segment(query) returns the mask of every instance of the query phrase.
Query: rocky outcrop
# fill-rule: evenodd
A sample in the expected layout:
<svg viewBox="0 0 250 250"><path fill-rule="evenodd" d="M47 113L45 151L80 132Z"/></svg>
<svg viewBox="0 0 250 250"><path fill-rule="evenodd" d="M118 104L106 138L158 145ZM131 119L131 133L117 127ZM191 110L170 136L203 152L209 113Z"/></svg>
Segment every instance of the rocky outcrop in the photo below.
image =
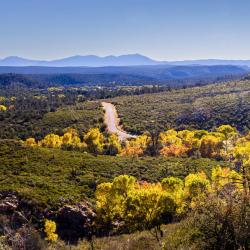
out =
<svg viewBox="0 0 250 250"><path fill-rule="evenodd" d="M83 202L74 206L66 205L61 208L58 212L56 220L57 222L58 227L58 231L62 239L73 241L84 237L91 238L91 237L93 233L93 222L96 216L95 212L92 208L91 204L87 202Z"/></svg>
<svg viewBox="0 0 250 250"><path fill-rule="evenodd" d="M0 213L7 214L5 213L10 213L16 210L18 206L18 199L16 195L14 193L10 192L4 192L0 193Z"/></svg>
<svg viewBox="0 0 250 250"><path fill-rule="evenodd" d="M44 219L47 218L56 221L57 227L57 233L59 234L60 238L65 240L68 242L75 242L79 240L79 238L86 238L90 239L93 234L93 222L96 218L96 214L94 210L92 205L86 201L79 203L75 205L64 205L60 208L54 209L42 209L31 201L25 199L21 197L16 193L11 191L0 191L0 224L13 230L18 230L23 227L32 225L35 228L42 228L44 223ZM1 232L1 225L0 230Z"/></svg>

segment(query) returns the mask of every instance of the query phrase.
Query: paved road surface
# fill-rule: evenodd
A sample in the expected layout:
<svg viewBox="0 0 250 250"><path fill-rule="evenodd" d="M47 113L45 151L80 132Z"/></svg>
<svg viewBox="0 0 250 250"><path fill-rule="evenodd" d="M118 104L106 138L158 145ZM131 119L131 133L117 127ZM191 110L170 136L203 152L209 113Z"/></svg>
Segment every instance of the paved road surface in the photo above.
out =
<svg viewBox="0 0 250 250"><path fill-rule="evenodd" d="M119 120L117 112L115 107L113 104L105 102L102 102L102 105L105 111L105 114L104 119L107 126L107 129L109 133L116 133L121 141L123 141L129 138L133 138L136 137L132 135L123 131L121 127L119 125Z"/></svg>

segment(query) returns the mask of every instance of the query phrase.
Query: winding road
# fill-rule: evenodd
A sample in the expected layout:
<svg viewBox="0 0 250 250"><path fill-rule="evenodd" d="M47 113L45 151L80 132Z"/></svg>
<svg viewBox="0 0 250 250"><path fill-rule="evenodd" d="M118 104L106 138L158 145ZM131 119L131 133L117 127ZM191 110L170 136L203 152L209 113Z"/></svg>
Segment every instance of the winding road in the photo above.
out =
<svg viewBox="0 0 250 250"><path fill-rule="evenodd" d="M124 141L127 139L131 138L135 138L136 136L130 134L122 130L121 126L119 126L119 120L117 112L115 107L113 104L106 102L102 102L102 105L105 112L104 119L106 126L107 124L107 129L109 133L116 133L120 141Z"/></svg>

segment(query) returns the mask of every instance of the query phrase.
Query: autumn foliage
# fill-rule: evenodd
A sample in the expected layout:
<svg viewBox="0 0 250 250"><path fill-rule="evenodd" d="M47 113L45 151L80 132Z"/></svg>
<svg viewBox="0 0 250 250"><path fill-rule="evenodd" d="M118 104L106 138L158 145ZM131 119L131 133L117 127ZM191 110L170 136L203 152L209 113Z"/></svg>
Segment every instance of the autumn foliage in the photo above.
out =
<svg viewBox="0 0 250 250"><path fill-rule="evenodd" d="M212 178L210 180L204 172L193 173L186 176L183 180L176 177L166 177L161 182L155 183L151 183L144 181L138 181L133 176L123 175L117 177L111 182L99 184L96 191L96 206L98 218L98 223L106 225L109 230L114 230L120 232L128 232L140 229L149 229L160 225L172 221L173 217L179 216L186 213L190 210L205 203L207 198L210 193L216 193L223 189L226 185L230 185L232 189L239 193L242 193L242 175L228 168L217 167L212 170Z"/></svg>
<svg viewBox="0 0 250 250"><path fill-rule="evenodd" d="M56 233L56 223L53 221L46 219L45 221L44 230L45 234L46 232L46 237L45 239L50 242L52 242L57 241L58 237L58 235Z"/></svg>
<svg viewBox="0 0 250 250"><path fill-rule="evenodd" d="M49 134L39 141L37 143L34 138L28 138L24 143L29 146L38 146L52 148L61 148L69 150L75 149L92 153L96 155L99 154L129 156L135 157L139 156L150 155L150 150L154 144L157 144L158 155L159 154L165 157L189 157L191 156L209 158L222 159L226 160L236 157L235 150L236 148L239 153L240 147L249 148L250 135L240 136L240 135L235 128L229 125L223 125L212 131L200 130L184 130L178 131L171 129L160 133L156 141L152 139L150 133L146 133L135 138L130 139L122 143L119 139L116 134L109 134L103 133L97 128L93 128L81 135L74 129L70 128L66 129L64 134L61 136L54 134Z"/></svg>

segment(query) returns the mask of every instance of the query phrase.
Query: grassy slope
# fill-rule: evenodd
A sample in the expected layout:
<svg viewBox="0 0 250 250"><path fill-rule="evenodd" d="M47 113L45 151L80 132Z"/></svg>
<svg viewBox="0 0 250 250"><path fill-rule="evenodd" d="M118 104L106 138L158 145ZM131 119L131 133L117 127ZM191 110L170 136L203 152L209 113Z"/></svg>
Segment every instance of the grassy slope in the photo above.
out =
<svg viewBox="0 0 250 250"><path fill-rule="evenodd" d="M102 123L103 115L101 104L98 102L90 102L86 101L88 102L79 103L74 106L69 106L64 108L60 108L55 112L50 112L44 115L43 119L37 123L40 128L45 128L56 133L67 127L72 127L77 129L80 131L86 131L90 128L94 126L94 127L99 125Z"/></svg>
<svg viewBox="0 0 250 250"><path fill-rule="evenodd" d="M113 177L122 174L129 174L148 181L157 181L169 175L173 175L183 177L189 173L202 169L208 172L214 166L220 164L213 160L206 159L150 158L152 157L140 158L130 158L106 156L94 156L85 153L69 151L65 151L58 149L34 148L24 147L14 141L2 141L0 143L0 190L15 190L22 194L27 198L31 199L45 205L54 205L62 198L70 203L74 203L86 196L92 198L94 194L94 190L97 184L102 182L111 180Z"/></svg>
<svg viewBox="0 0 250 250"><path fill-rule="evenodd" d="M124 234L116 236L107 237L95 238L93 240L94 249L103 250L162 250L163 248L153 235L148 231L144 231L140 232L137 232L129 234ZM83 240L78 242L77 246L71 246L73 245L68 246L62 241L57 242L54 246L56 249L67 250L90 250L90 242L86 241L87 240ZM177 223L174 224L162 225L163 237L161 240L164 245L166 245L165 237L170 233L174 231L178 225ZM189 249L188 246L184 249Z"/></svg>
<svg viewBox="0 0 250 250"><path fill-rule="evenodd" d="M171 91L154 94L148 94L137 96L124 96L110 99L116 106L124 128L132 132L142 133L144 131L156 126L162 129L173 127L179 129L189 128L210 129L221 124L230 124L236 126L241 131L250 127L250 80L234 82L223 83Z"/></svg>

